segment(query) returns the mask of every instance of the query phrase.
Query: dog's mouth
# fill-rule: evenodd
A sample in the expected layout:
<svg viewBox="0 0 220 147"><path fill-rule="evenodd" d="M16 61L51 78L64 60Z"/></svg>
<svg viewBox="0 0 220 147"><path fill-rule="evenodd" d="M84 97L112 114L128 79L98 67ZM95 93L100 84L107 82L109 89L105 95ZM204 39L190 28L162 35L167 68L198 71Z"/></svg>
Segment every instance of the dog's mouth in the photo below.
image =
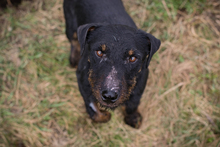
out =
<svg viewBox="0 0 220 147"><path fill-rule="evenodd" d="M114 103L107 103L102 100L97 99L99 104L100 104L100 107L103 107L109 109L114 109L120 105L122 104L117 102L117 101Z"/></svg>

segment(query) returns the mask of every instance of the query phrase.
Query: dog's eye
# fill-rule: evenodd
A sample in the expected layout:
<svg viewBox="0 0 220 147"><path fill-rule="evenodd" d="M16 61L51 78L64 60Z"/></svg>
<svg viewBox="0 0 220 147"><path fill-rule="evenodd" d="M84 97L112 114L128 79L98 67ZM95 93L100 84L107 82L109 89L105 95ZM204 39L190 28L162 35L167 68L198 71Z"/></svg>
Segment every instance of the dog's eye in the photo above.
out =
<svg viewBox="0 0 220 147"><path fill-rule="evenodd" d="M129 62L134 62L138 59L136 57L132 56L129 58Z"/></svg>
<svg viewBox="0 0 220 147"><path fill-rule="evenodd" d="M95 52L97 53L96 54L100 57L104 56L103 55L103 52L99 50Z"/></svg>

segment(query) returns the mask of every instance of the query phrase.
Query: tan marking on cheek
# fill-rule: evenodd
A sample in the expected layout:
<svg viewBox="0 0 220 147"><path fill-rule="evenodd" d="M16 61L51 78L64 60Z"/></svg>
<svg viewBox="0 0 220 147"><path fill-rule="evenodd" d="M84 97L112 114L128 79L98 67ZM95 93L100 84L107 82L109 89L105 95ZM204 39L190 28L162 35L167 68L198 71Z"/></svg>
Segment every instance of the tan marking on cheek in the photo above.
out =
<svg viewBox="0 0 220 147"><path fill-rule="evenodd" d="M130 49L128 53L130 56L133 55L134 52L131 48L131 51Z"/></svg>
<svg viewBox="0 0 220 147"><path fill-rule="evenodd" d="M91 77L92 77L93 70L92 72L91 68L89 71L89 75L88 80L93 90L94 86L94 82Z"/></svg>
<svg viewBox="0 0 220 147"><path fill-rule="evenodd" d="M92 77L93 72L91 68L89 71L89 75L88 80L90 84L91 88L93 94L96 99L101 99L99 92L99 86L97 85L95 86L94 82L95 83L93 78Z"/></svg>
<svg viewBox="0 0 220 147"><path fill-rule="evenodd" d="M89 71L89 75L88 80L90 84L92 92L95 98L99 101L101 100L100 91L99 93L100 85L95 85L94 79L92 78L93 76L93 71L91 68ZM99 78L101 81L102 78L103 77ZM98 83L100 83L99 81Z"/></svg>
<svg viewBox="0 0 220 147"><path fill-rule="evenodd" d="M88 62L90 62L90 58L88 58Z"/></svg>
<svg viewBox="0 0 220 147"><path fill-rule="evenodd" d="M104 43L102 46L101 44L102 50L102 51L106 51L106 45Z"/></svg>
<svg viewBox="0 0 220 147"><path fill-rule="evenodd" d="M132 79L132 84L130 88L129 86L128 94L129 92L129 97L136 84L136 76Z"/></svg>
<svg viewBox="0 0 220 147"><path fill-rule="evenodd" d="M128 88L126 88L127 86L125 81L123 79L122 84L123 86L122 87L121 94L118 100L118 104L122 104L124 101L128 99L128 98L127 94L128 96L127 91L126 89Z"/></svg>

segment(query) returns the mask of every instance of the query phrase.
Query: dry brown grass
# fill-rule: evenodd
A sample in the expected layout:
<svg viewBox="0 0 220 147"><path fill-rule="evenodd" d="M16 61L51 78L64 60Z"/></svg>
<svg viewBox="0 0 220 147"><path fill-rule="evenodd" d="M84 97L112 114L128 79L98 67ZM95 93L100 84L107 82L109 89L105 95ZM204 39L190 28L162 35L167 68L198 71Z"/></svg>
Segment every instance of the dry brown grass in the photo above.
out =
<svg viewBox="0 0 220 147"><path fill-rule="evenodd" d="M78 90L75 73L75 69L69 68L68 64L69 44L64 33L64 22L62 6L62 0L53 0L49 1L38 0L34 1L24 1L18 9L12 8L5 12L0 11L0 79L1 83L0 94L0 146L55 146L129 146L133 147L142 146L156 147L171 146L177 147L182 146L214 147L219 145L220 141L219 135L220 131L220 20L220 2L212 0L206 3L207 7L200 13L192 13L188 14L184 11L179 11L174 18L165 0L161 2L165 12L161 13L153 13L145 7L149 5L149 1L140 1L124 0L125 6L139 27L162 40L162 46L151 62L150 67L150 77L144 94L139 109L143 116L143 123L139 130L133 129L123 123L121 108L116 109L112 115L112 120L105 124L96 124L91 121L85 111L84 103ZM163 13L169 14L167 18L163 18ZM153 19L157 14L160 19ZM150 23L150 28L143 24Z"/></svg>

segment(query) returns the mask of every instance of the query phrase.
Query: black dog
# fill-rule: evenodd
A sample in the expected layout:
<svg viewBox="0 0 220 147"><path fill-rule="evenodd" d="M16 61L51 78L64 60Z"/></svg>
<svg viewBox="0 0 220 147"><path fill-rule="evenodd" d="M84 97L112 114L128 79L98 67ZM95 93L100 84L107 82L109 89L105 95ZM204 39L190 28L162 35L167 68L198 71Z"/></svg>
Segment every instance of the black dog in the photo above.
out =
<svg viewBox="0 0 220 147"><path fill-rule="evenodd" d="M85 102L86 109L92 120L96 122L106 122L110 120L111 116L109 112L98 109L97 104L98 102L102 107L113 109L121 104L125 104L125 123L138 129L141 124L142 118L137 109L148 78L148 66L153 54L160 48L160 41L150 34L138 29L133 21L126 12L121 1L122 0L64 0L64 11L66 23L66 34L71 44L71 49L70 62L73 67L78 65L77 74L79 88ZM79 45L77 39L78 37Z"/></svg>

